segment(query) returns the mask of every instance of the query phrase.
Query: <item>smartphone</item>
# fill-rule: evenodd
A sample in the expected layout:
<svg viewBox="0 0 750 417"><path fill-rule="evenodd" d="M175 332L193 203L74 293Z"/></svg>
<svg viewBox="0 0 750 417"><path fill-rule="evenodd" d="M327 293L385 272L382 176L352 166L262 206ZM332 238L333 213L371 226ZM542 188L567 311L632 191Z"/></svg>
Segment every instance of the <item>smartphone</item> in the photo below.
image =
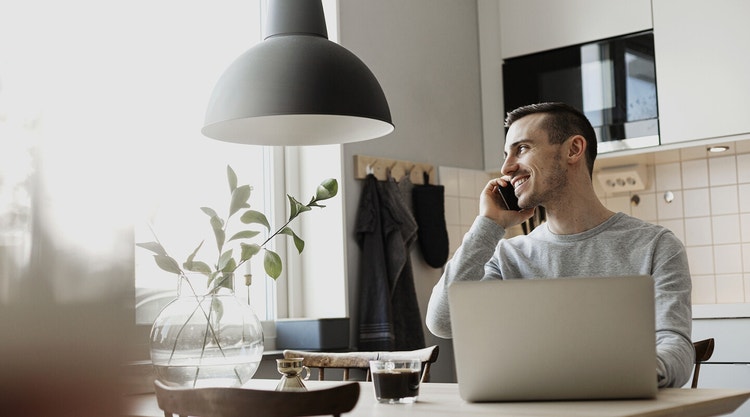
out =
<svg viewBox="0 0 750 417"><path fill-rule="evenodd" d="M505 204L507 209L515 211L521 210L518 204L518 200L515 194L514 188L510 185L503 187L498 187L498 190Z"/></svg>

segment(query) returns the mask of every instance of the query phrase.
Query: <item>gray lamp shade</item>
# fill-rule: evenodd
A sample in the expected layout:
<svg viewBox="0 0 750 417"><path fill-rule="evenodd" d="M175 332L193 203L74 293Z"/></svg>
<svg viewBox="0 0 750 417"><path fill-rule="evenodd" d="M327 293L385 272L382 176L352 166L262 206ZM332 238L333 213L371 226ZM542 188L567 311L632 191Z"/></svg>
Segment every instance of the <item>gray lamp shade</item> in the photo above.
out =
<svg viewBox="0 0 750 417"><path fill-rule="evenodd" d="M328 39L321 0L270 0L265 39L247 51L234 61L217 82L208 106L202 133L211 138L229 142L262 145L314 145L353 142L376 138L388 134L394 129L388 104L380 84L366 65L351 52Z"/></svg>

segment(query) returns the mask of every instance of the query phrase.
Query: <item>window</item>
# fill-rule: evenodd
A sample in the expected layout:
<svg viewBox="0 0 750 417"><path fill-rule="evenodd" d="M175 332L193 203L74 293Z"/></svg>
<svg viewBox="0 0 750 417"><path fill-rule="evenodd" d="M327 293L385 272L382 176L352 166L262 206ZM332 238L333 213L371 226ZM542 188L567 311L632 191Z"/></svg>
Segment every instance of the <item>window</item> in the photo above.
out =
<svg viewBox="0 0 750 417"><path fill-rule="evenodd" d="M260 39L261 0L227 0L188 2L176 0L113 2L102 3L76 0L63 4L51 2L16 2L0 11L0 126L3 133L0 154L16 163L3 165L0 196L0 220L13 228L3 228L3 254L2 297L12 297L16 279L29 257L32 215L65 251L97 257L104 264L104 252L126 262L133 250L131 226L155 215L158 229L194 210L203 205L218 205L226 200L226 164L233 165L241 179L257 187L252 200L262 206L264 202L265 172L273 168L268 150L258 146L243 146L208 140L200 134L205 108L216 80L234 59ZM89 286L57 284L64 299L81 298L88 291L93 298L101 287L114 286L104 280ZM138 262L138 286L158 286L159 278L147 276L145 262ZM185 242L203 238L186 227L205 223L203 218L183 223ZM174 230L164 230L162 239L173 239ZM168 284L172 293L177 284ZM144 234L137 228L138 238Z"/></svg>
<svg viewBox="0 0 750 417"><path fill-rule="evenodd" d="M205 108L216 80L232 61L261 38L261 15L265 0L222 0L187 2L176 0L113 2L70 1L61 3L29 1L0 8L0 239L0 304L18 295L20 271L29 267L33 216L49 239L56 257L43 259L51 271L44 271L60 301L101 300L103 294L133 294L132 275L136 274L137 297L144 307L138 321L148 323L148 304L154 315L163 289L173 296L177 283L174 276L157 269L148 252L133 246L133 241L153 240L145 220L150 219L159 238L179 261L202 239L211 237L207 219L198 207L209 206L219 210L227 203L226 165L234 167L241 182L255 186L250 204L267 214L285 218L286 200L283 190L304 200L324 177L341 178L341 146L324 146L313 149L285 149L232 144L209 140L200 134ZM276 283L260 275L263 267L253 265L255 279L249 290L237 285L237 292L248 297L260 318L346 315L343 251L342 201L339 196L322 211L316 211L309 222L294 225L308 244L303 258L293 256L283 264L295 277L282 276ZM325 0L331 38L335 40L334 0ZM283 258L285 248L276 249Z"/></svg>
<svg viewBox="0 0 750 417"><path fill-rule="evenodd" d="M137 191L137 200L143 203L135 227L135 242L153 241L156 237L173 257L179 262L184 261L200 242L205 240L197 258L212 265L218 257L207 215L201 211L199 207L210 207L226 219L229 201L226 166L230 165L237 174L239 184L250 184L253 188L250 203L253 208L267 214L272 225L278 224L272 216L272 184L268 184L266 172L274 172L271 148L224 143L207 140L198 141L174 160L161 166L162 171L154 172L151 180L147 179ZM174 297L177 281L175 276L158 268L148 250L136 249L136 323L149 325L161 308ZM251 258L251 270L256 278L249 288L240 284L242 277L239 273L235 294L246 299L254 308L261 319L273 319L275 292L262 272L262 256ZM235 228L239 222L233 218Z"/></svg>

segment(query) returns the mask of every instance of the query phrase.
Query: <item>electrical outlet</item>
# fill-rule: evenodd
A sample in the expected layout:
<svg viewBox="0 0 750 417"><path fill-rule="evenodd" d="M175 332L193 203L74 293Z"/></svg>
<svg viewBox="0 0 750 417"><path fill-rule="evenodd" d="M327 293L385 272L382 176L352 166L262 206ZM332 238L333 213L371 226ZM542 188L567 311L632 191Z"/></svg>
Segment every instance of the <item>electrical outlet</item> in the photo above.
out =
<svg viewBox="0 0 750 417"><path fill-rule="evenodd" d="M638 191L646 189L648 182L646 166L642 165L629 165L627 166L604 168L595 174L598 180L605 191L609 193L614 193L630 191Z"/></svg>

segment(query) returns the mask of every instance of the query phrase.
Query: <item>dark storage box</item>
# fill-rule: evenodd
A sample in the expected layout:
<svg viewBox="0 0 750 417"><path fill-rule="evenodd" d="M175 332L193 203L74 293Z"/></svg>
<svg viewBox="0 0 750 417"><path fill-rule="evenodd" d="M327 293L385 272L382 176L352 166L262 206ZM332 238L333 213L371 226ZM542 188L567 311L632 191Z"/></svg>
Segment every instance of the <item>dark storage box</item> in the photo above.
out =
<svg viewBox="0 0 750 417"><path fill-rule="evenodd" d="M276 346L278 350L288 349L311 350L344 350L349 348L349 318L324 318L322 319L280 319L276 321Z"/></svg>

